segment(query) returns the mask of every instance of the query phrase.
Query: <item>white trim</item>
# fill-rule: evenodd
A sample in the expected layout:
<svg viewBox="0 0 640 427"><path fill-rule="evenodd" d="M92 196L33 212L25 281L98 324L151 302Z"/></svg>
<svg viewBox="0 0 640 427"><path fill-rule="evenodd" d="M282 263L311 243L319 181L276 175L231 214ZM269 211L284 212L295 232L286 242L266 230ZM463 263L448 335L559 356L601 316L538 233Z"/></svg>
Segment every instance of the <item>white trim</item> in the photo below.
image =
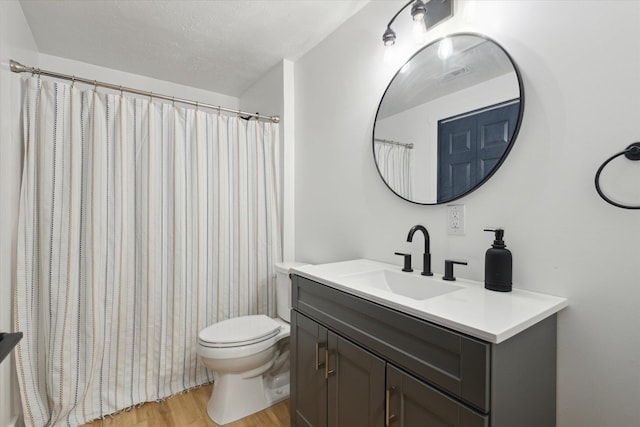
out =
<svg viewBox="0 0 640 427"><path fill-rule="evenodd" d="M496 109L511 105L522 102L520 97L515 99L503 102L483 108L471 111L467 113L462 113L462 114L447 118L439 121L439 123L447 123L456 120L476 115L482 113L490 111Z"/></svg>
<svg viewBox="0 0 640 427"><path fill-rule="evenodd" d="M283 218L282 231L283 261L291 261L296 259L295 254L295 143L295 118L294 114L295 110L294 95L294 63L289 60L283 60L283 105L284 105L281 124L283 132L283 153L284 159L282 167L283 173Z"/></svg>

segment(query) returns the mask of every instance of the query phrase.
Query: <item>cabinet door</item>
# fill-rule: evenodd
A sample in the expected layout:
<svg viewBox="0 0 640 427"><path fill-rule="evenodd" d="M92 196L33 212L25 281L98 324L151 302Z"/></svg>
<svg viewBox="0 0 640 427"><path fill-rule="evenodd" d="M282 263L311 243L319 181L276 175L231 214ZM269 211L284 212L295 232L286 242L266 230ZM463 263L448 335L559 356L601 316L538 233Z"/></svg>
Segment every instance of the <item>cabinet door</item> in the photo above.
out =
<svg viewBox="0 0 640 427"><path fill-rule="evenodd" d="M292 426L301 426L324 427L327 423L327 402L326 398L327 392L325 374L325 350L327 346L327 330L316 322L295 311L291 311L291 378L290 409Z"/></svg>
<svg viewBox="0 0 640 427"><path fill-rule="evenodd" d="M326 370L328 398L328 427L361 427L382 426L384 421L384 400L385 362L367 351L345 339L329 331L326 364Z"/></svg>
<svg viewBox="0 0 640 427"><path fill-rule="evenodd" d="M386 377L387 384L386 397L386 404L387 410L385 416L386 420L385 425L392 426L415 427L413 426L430 427L488 427L488 416L477 413L412 376L405 373L392 365L387 364Z"/></svg>

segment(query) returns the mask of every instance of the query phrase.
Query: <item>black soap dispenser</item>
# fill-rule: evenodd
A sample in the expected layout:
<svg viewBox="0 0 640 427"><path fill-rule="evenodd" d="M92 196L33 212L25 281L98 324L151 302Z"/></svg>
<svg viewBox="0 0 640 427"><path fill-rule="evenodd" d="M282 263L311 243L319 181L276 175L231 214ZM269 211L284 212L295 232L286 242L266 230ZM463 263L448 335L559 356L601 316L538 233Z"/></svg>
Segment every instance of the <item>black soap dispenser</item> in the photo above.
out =
<svg viewBox="0 0 640 427"><path fill-rule="evenodd" d="M498 228L496 229L485 229L484 231L495 232L495 239L491 247L486 251L485 260L485 288L493 291L508 292L512 290L512 253L507 249L503 239L504 233L503 229Z"/></svg>

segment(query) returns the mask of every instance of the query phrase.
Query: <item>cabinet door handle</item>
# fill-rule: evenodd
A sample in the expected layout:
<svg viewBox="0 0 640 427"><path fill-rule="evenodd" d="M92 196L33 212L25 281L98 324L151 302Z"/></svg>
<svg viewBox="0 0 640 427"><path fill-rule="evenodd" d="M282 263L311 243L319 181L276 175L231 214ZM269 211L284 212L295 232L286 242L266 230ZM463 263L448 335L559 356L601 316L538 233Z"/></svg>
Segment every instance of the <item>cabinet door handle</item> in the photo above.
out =
<svg viewBox="0 0 640 427"><path fill-rule="evenodd" d="M325 359L325 363L320 363L319 358L320 348L325 346L325 344L323 343L316 343L315 346L315 369L317 372L322 365L327 363Z"/></svg>
<svg viewBox="0 0 640 427"><path fill-rule="evenodd" d="M390 426L391 421L395 419L396 415L390 413L390 392L396 388L392 386L391 389L387 389L386 391L385 402L385 426L388 427Z"/></svg>
<svg viewBox="0 0 640 427"><path fill-rule="evenodd" d="M327 349L325 349L325 379L328 379L329 375L335 373L335 369L329 370L329 350Z"/></svg>

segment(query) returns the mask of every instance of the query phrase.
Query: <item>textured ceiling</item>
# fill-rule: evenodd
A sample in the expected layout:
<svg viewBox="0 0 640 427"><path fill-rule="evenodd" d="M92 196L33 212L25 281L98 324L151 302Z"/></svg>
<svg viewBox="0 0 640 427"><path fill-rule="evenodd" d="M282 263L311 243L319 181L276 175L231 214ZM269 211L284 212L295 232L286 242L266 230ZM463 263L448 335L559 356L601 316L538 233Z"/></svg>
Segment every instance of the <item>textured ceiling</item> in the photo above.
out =
<svg viewBox="0 0 640 427"><path fill-rule="evenodd" d="M500 76L507 74L512 75L507 87L518 93L518 80L512 64L508 57L499 46L482 38L471 35L460 35L451 38L453 53L448 59L440 59L438 55L440 44L430 44L412 58L409 65L404 67L394 78L385 94L377 115L378 120L397 114L434 100L471 87L485 83Z"/></svg>
<svg viewBox="0 0 640 427"><path fill-rule="evenodd" d="M270 69L283 59L295 60L312 48L369 1L327 0L182 0L162 1L140 0L20 0L40 52L204 89L232 96L239 96Z"/></svg>

